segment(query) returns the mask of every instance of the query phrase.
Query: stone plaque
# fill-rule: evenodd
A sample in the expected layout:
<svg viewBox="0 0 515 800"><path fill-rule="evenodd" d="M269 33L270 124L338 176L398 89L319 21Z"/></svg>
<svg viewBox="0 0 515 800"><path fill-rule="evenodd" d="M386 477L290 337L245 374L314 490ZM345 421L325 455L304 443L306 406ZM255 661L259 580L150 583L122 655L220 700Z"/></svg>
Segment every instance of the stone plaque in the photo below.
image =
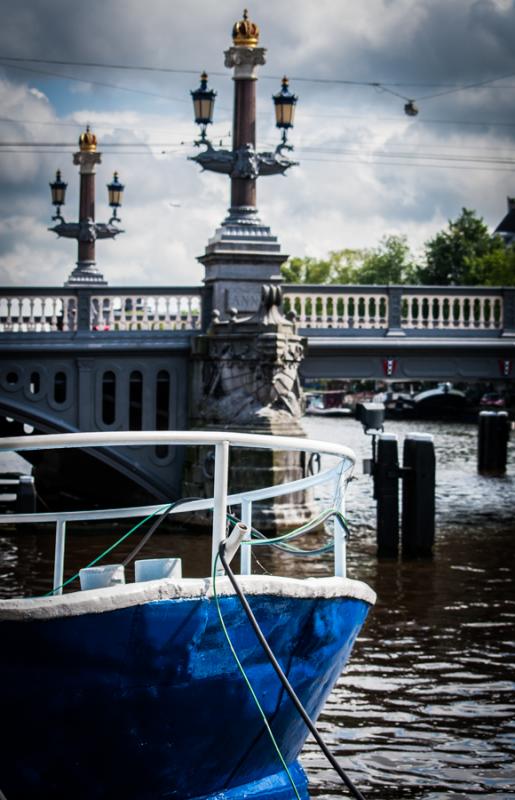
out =
<svg viewBox="0 0 515 800"><path fill-rule="evenodd" d="M260 305L261 299L261 286L257 285L251 285L246 288L227 288L225 294L225 309L226 313L230 308L235 308L242 313L247 313L256 312Z"/></svg>

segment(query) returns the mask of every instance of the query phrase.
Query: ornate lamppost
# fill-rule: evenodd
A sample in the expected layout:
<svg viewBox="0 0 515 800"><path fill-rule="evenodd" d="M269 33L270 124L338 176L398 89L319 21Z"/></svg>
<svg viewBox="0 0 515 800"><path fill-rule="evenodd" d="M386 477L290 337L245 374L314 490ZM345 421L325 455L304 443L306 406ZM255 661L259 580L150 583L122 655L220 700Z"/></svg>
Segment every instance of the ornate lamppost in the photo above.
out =
<svg viewBox="0 0 515 800"><path fill-rule="evenodd" d="M257 311L260 301L262 284L280 283L280 266L287 258L280 250L280 245L268 226L260 220L256 203L256 185L258 176L283 174L296 163L284 153L293 149L287 142L286 131L293 126L294 113L297 97L289 92L287 78L283 80L281 91L273 97L276 114L276 124L282 131L282 140L273 152L256 152L256 67L265 64L265 49L259 46L259 29L244 10L243 19L235 23L232 34L233 44L225 53L225 66L234 69L234 107L232 141L232 149L215 148L206 136L206 127L212 123L216 92L208 88L208 75L202 72L200 87L192 93L196 123L201 126L201 136L195 145L204 147L202 152L190 158L204 169L228 175L231 180L231 201L228 215L207 245L205 253L198 259L205 267L205 283L212 288L212 302L225 319L230 309L245 313Z"/></svg>
<svg viewBox="0 0 515 800"><path fill-rule="evenodd" d="M113 213L108 223L95 223L95 166L101 162L101 153L97 151L97 139L89 127L79 137L79 151L74 154L73 163L79 166L80 182L79 222L67 223L61 214L61 208L65 203L65 199L67 184L61 179L61 172L57 170L55 181L50 184L53 205L56 207L56 214L51 218L59 223L48 230L55 232L59 237L72 238L78 240L78 258L76 266L65 283L66 287L108 285L97 266L95 258L95 244L97 239L113 238L124 231L115 224L121 221L117 215L117 209L121 206L124 187L118 180L118 174L114 172L113 181L107 186L109 201Z"/></svg>

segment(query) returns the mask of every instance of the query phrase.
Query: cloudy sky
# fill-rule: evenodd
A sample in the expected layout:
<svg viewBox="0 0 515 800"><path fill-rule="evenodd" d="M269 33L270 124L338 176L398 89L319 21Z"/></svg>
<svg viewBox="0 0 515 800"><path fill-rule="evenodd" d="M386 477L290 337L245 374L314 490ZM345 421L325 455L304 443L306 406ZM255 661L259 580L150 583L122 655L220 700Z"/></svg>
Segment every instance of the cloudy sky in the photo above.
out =
<svg viewBox="0 0 515 800"><path fill-rule="evenodd" d="M475 209L494 228L504 215L507 194L515 195L515 0L364 0L260 0L248 9L261 29L261 43L268 51L258 86L258 145L266 150L278 143L271 98L285 72L299 97L296 126L291 136L300 165L286 177L261 178L257 191L261 215L279 238L286 254L321 256L337 248L375 246L384 234L406 234L414 252L464 206ZM232 81L223 64L223 52L231 43L232 24L243 12L240 1L178 0L88 0L23 0L4 11L0 36L0 276L2 284L61 286L75 264L76 244L47 232L52 212L48 184L59 167L69 185L65 216L70 222L76 218L78 178L71 156L81 129L89 122L97 134L103 156L97 179L97 221L108 220L106 184L116 168L126 186L123 216L124 236L97 244L97 261L110 284L197 284L203 276L197 260L228 206L228 178L201 170L186 158L195 152L190 90L198 85L197 73L204 68L218 93L212 139L230 144ZM163 68L166 72L48 63L53 61ZM404 98L414 98L421 111L415 119L404 115Z"/></svg>

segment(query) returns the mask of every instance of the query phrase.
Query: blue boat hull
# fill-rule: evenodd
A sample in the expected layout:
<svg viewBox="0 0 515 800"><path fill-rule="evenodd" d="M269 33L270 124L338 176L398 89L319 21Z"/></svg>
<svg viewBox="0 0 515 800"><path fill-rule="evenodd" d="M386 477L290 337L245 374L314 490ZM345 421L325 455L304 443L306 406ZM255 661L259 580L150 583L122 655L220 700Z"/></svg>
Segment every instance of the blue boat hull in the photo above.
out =
<svg viewBox="0 0 515 800"><path fill-rule="evenodd" d="M1 620L0 694L4 739L0 752L0 788L9 800L151 800L205 798L280 800L292 797L292 789L223 635L213 599L204 598L159 600L103 612L23 621ZM315 720L341 671L369 609L368 602L350 597L304 598L256 594L248 599L272 648L311 717ZM224 618L237 652L268 717L287 764L291 765L301 798L307 798L307 781L297 760L307 732L255 638L236 596L220 597Z"/></svg>

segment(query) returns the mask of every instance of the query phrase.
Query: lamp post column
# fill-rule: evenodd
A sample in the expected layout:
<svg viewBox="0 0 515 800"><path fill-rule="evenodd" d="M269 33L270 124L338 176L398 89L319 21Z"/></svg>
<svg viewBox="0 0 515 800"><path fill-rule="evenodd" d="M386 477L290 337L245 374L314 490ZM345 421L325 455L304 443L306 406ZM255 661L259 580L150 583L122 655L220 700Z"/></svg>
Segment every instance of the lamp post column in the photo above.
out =
<svg viewBox="0 0 515 800"><path fill-rule="evenodd" d="M259 31L256 25L248 20L248 14L245 10L243 20L235 25L233 31L233 46L225 52L225 67L234 68L233 80L234 84L233 138L232 146L235 153L249 151L255 154L256 146L256 67L265 64L265 48L257 47ZM248 170L248 175L231 175L231 214L240 214L244 208L247 214L256 214L256 185L257 171Z"/></svg>
<svg viewBox="0 0 515 800"><path fill-rule="evenodd" d="M97 139L88 126L86 130L79 138L79 151L73 154L73 163L79 166L80 180L79 214L78 229L76 237L78 241L78 260L75 268L70 274L65 286L102 285L108 285L96 265L95 243L98 233L95 221L95 166L101 162L101 153L97 151Z"/></svg>
<svg viewBox="0 0 515 800"><path fill-rule="evenodd" d="M256 76L248 77L242 74L241 66L236 64L234 74L233 150L237 150L250 143L255 151L256 145ZM256 178L247 178L231 177L231 207L256 207ZM241 55L236 53L230 55Z"/></svg>
<svg viewBox="0 0 515 800"><path fill-rule="evenodd" d="M205 252L198 260L205 266L205 281L212 308L220 312L222 319L241 315L256 313L260 307L262 285L278 285L281 281L280 265L288 258L281 251L280 245L270 228L259 217L256 202L256 183L259 176L284 174L295 163L282 152L288 148L284 141L274 151L258 152L256 148L256 97L257 67L265 64L266 49L258 46L260 32L258 25L250 20L245 9L242 19L235 23L232 30L232 45L225 52L225 66L233 70L234 98L232 149L215 148L205 135L206 128L212 121L215 92L207 88L207 75L202 73L200 87L192 93L196 121L201 127L201 138L196 144L206 149L191 158L204 169L228 175L231 182L231 195L229 213L208 243Z"/></svg>
<svg viewBox="0 0 515 800"><path fill-rule="evenodd" d="M96 266L95 246L96 238L94 234L95 212L95 168L97 163L101 163L101 154L92 149L84 149L81 143L81 150L74 154L74 164L79 165L80 179L80 189L79 212L80 237L78 241L78 256L77 267L83 271L90 270Z"/></svg>
<svg viewBox="0 0 515 800"><path fill-rule="evenodd" d="M79 151L74 154L73 159L74 164L79 166L80 182L79 217L77 222L65 222L60 210L65 201L66 184L61 178L61 172L57 170L55 182L50 183L53 204L57 210L52 219L59 223L48 229L61 237L77 239L78 245L78 258L75 269L71 273L65 283L66 287L97 286L106 286L107 284L95 263L95 247L96 239L114 238L124 231L115 224L120 221L117 215L117 210L120 206L124 187L118 180L118 172L114 174L112 183L108 184L109 204L113 209L113 215L108 223L95 223L95 165L101 162L101 155L97 150L97 139L88 126L86 131L79 136Z"/></svg>

